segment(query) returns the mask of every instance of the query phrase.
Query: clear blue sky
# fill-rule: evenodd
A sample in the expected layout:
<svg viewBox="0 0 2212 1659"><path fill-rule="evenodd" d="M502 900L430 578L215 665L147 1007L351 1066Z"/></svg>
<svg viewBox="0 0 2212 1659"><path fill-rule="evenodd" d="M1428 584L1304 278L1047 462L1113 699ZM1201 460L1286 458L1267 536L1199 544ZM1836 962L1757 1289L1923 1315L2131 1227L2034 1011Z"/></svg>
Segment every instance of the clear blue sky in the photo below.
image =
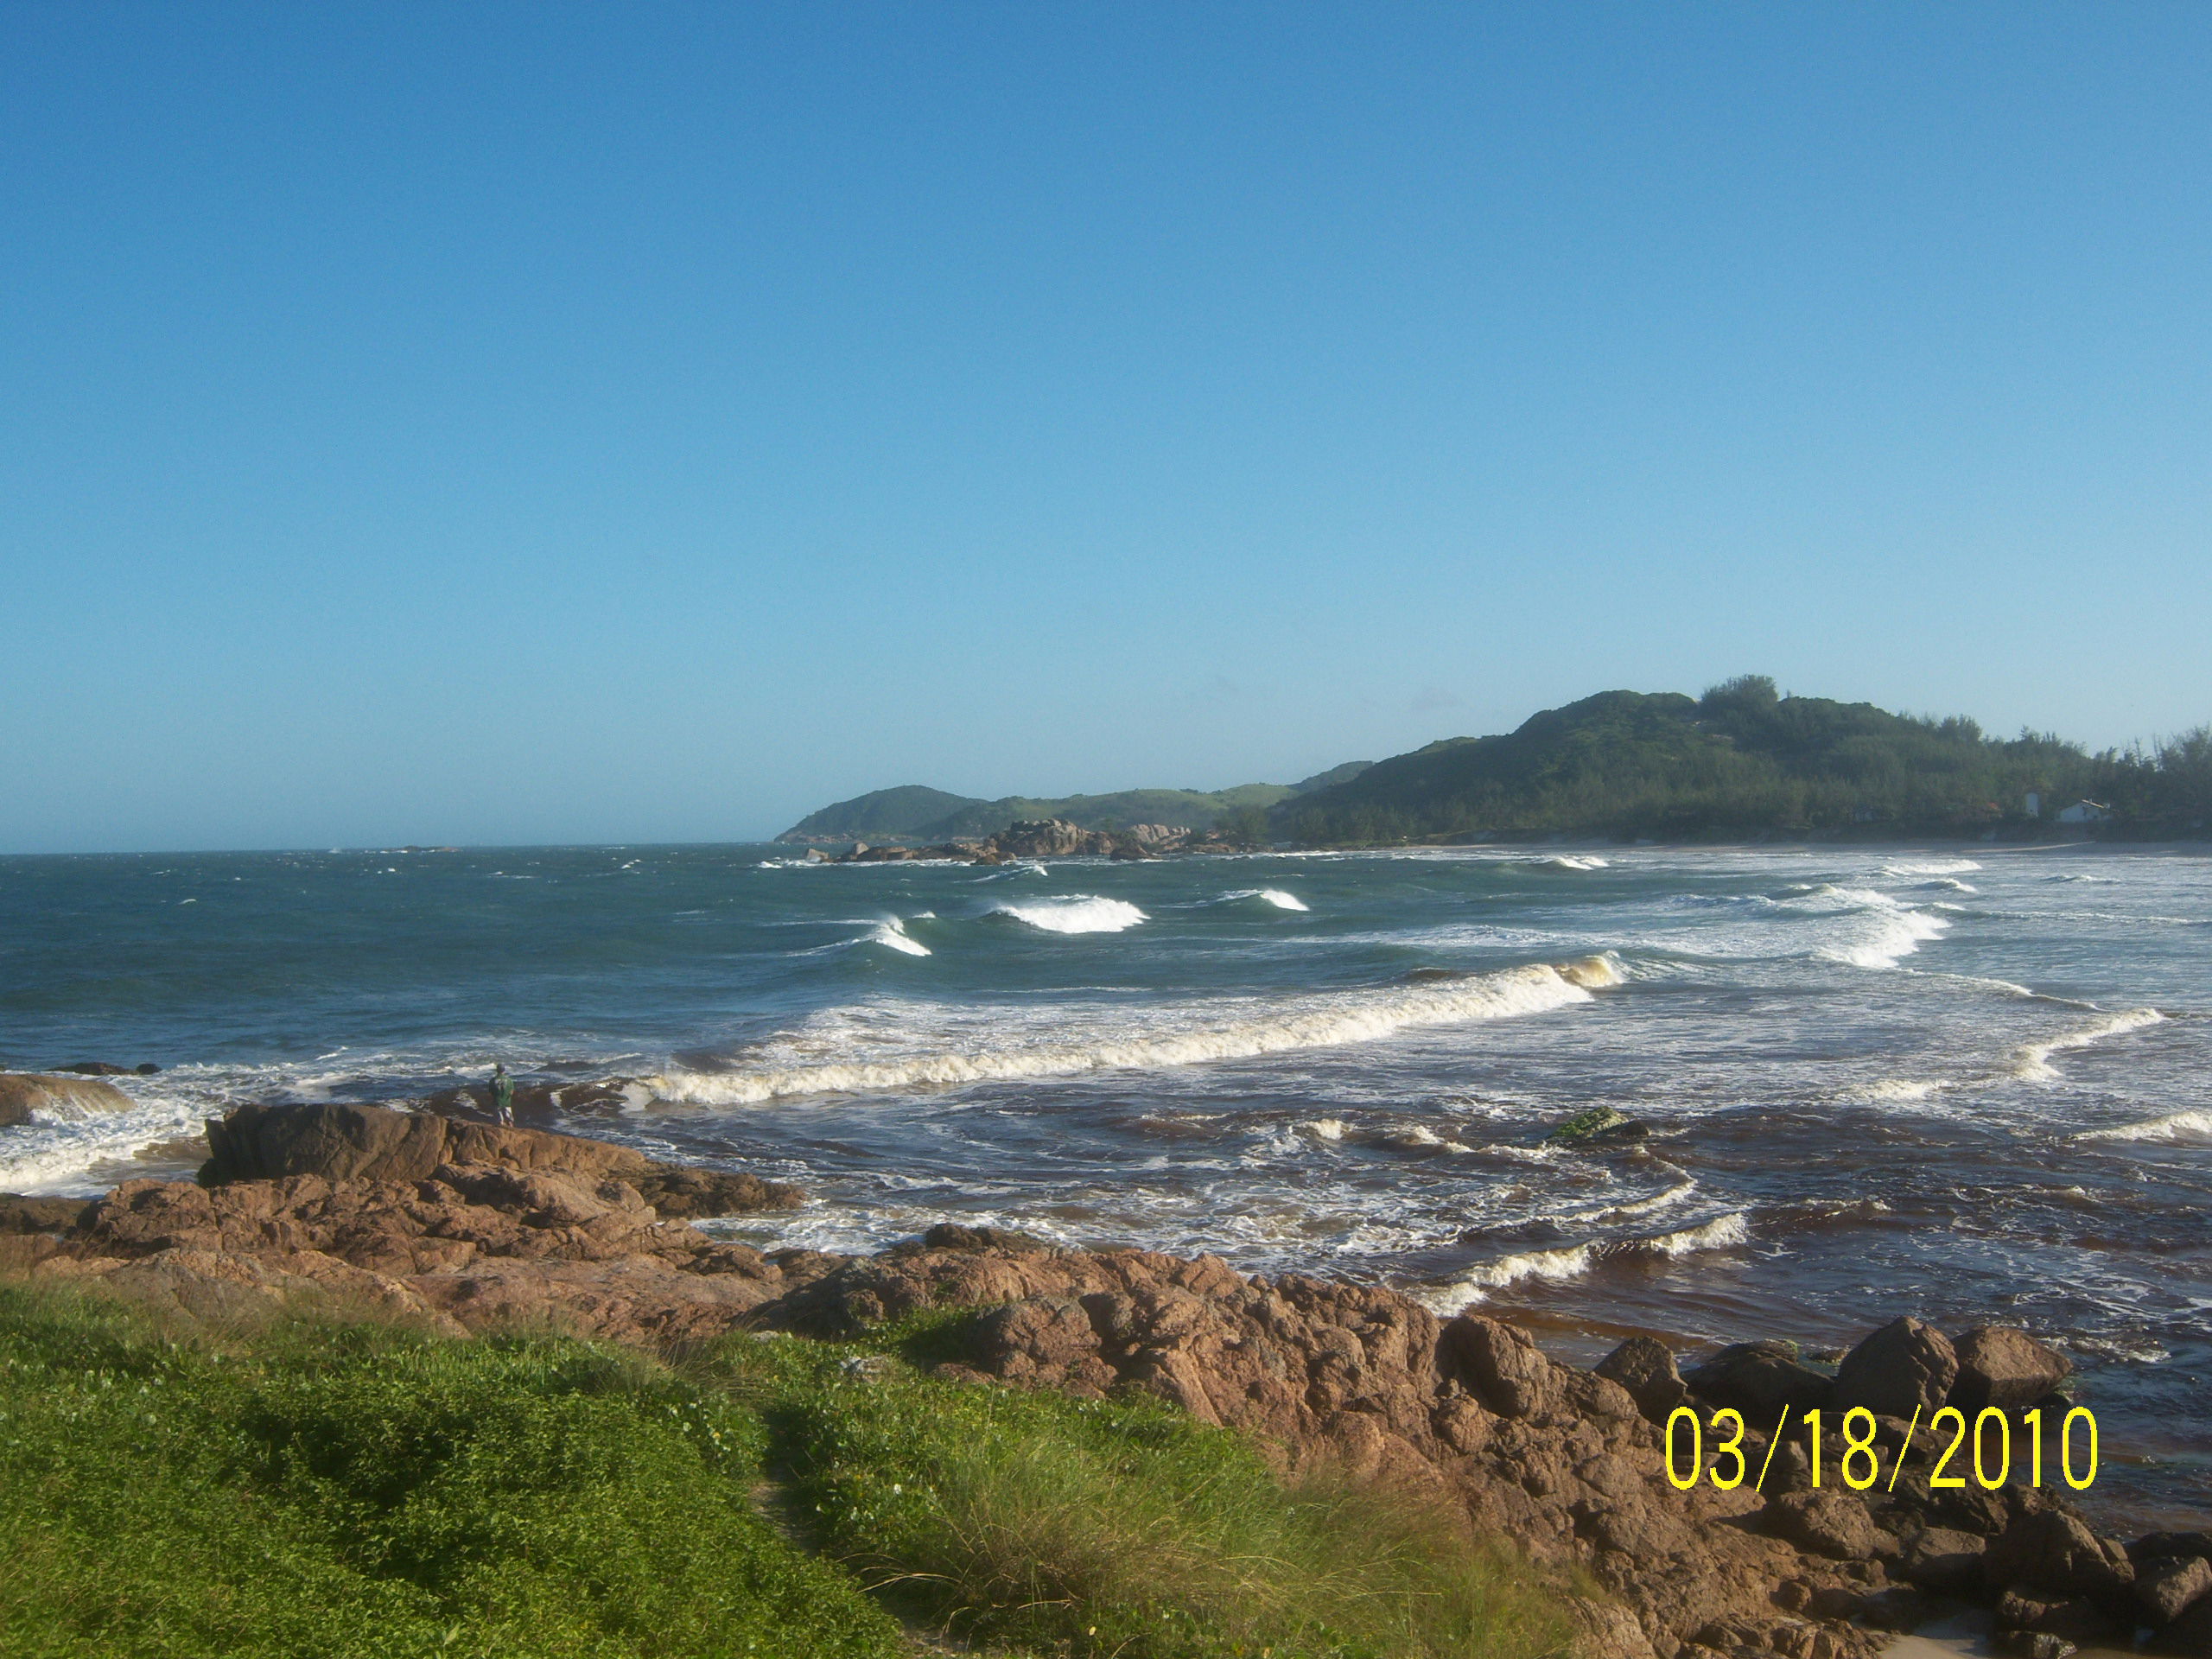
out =
<svg viewBox="0 0 2212 1659"><path fill-rule="evenodd" d="M910 780L979 795L1280 779L1474 731L1605 687L1689 690L1749 670L1794 690L2119 743L2212 715L2212 5L2066 5L88 4L0 6L0 851L752 837L835 798Z"/></svg>

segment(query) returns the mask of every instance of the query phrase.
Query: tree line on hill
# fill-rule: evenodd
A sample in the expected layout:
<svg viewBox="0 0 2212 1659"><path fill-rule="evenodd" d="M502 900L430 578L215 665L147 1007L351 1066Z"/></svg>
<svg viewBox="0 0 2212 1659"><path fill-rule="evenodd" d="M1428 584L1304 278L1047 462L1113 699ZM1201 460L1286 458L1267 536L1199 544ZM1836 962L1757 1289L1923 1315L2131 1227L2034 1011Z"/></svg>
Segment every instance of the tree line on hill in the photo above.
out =
<svg viewBox="0 0 2212 1659"><path fill-rule="evenodd" d="M812 813L778 838L788 842L940 842L985 836L1016 820L1061 819L1087 830L1122 831L1141 823L1186 825L1236 845L1365 846L1413 842L1580 838L1677 842L1773 837L2034 836L2082 826L2101 836L2138 839L2201 837L2212 822L2212 727L2201 726L2167 741L2094 753L2050 733L1992 738L1972 718L1903 715L1866 703L1780 695L1771 677L1746 674L1698 696L1611 690L1536 714L1509 734L1446 739L1377 763L1351 762L1292 785L1255 784L1218 791L1140 790L1095 796L984 800L913 785L874 791Z"/></svg>
<svg viewBox="0 0 2212 1659"><path fill-rule="evenodd" d="M1781 696L1767 676L1739 676L1700 696L1609 691L1535 715L1510 734L1440 741L1275 808L1267 826L1273 837L1322 845L1377 844L1406 840L1541 838L1549 836L1671 841L1783 836L2031 836L2055 828L2058 813L2072 807L2101 833L2145 837L2201 836L2212 818L2212 729L2202 727L2152 747L2093 753L2048 733L1993 739L1971 719L1918 717L1820 698Z"/></svg>

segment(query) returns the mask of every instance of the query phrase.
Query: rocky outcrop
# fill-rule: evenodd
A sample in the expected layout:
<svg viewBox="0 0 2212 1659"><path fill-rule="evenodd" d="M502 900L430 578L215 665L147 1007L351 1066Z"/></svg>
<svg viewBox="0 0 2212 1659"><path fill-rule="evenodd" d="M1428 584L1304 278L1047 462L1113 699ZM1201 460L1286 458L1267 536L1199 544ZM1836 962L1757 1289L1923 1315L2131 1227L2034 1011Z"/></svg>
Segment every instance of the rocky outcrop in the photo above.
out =
<svg viewBox="0 0 2212 1659"><path fill-rule="evenodd" d="M106 1062L87 1061L61 1065L54 1068L56 1071L96 1077L107 1077L136 1075L147 1076L157 1074L162 1068L153 1063L142 1063L135 1066L127 1067Z"/></svg>
<svg viewBox="0 0 2212 1659"><path fill-rule="evenodd" d="M1934 1490L1926 1435L1890 1482L1861 1494L1838 1484L1834 1440L1816 1490L1797 1425L1769 1444L1783 1405L1839 1403L1845 1385L1804 1365L1786 1344L1738 1344L1681 1376L1665 1344L1634 1338L1592 1371L1554 1362L1518 1326L1470 1309L1447 1319L1386 1288L1293 1276L1255 1280L1214 1257L1184 1259L1137 1250L1065 1250L1008 1230L950 1225L868 1258L760 1250L709 1237L674 1213L688 1185L734 1178L673 1169L603 1143L365 1108L244 1109L213 1128L209 1185L130 1181L89 1207L1 1210L0 1267L215 1311L299 1294L354 1299L454 1331L552 1326L637 1343L679 1344L742 1327L862 1339L884 1321L925 1310L975 1310L941 1374L975 1384L1148 1394L1255 1436L1289 1468L1327 1469L1445 1502L1544 1565L1600 1586L1611 1599L1582 1603L1592 1659L1870 1659L1884 1630L1910 1627L1939 1592L1981 1598L2024 1647L2124 1633L2147 1617L2184 1645L2211 1618L2212 1551L2201 1534L2157 1535L2126 1552L2047 1490ZM1853 1397L1888 1406L1957 1386L1930 1327L1902 1320L1860 1343L1845 1365ZM1662 1424L1678 1403L1708 1414L1724 1402L1746 1411L1742 1484L1677 1490L1668 1478ZM1885 1460L1897 1455L1906 1424L1883 1412L1877 1421ZM2025 1351L1985 1338L1971 1351Z"/></svg>
<svg viewBox="0 0 2212 1659"><path fill-rule="evenodd" d="M34 1073L0 1073L0 1127L24 1124L38 1113L83 1114L127 1110L133 1104L129 1096L110 1084L92 1077Z"/></svg>
<svg viewBox="0 0 2212 1659"><path fill-rule="evenodd" d="M441 1166L483 1165L626 1184L665 1217L704 1217L795 1208L803 1201L796 1188L750 1175L662 1165L632 1149L588 1139L521 1128L507 1128L371 1105L245 1106L207 1124L212 1155L199 1173L204 1186L312 1174L334 1182L413 1182L429 1179Z"/></svg>

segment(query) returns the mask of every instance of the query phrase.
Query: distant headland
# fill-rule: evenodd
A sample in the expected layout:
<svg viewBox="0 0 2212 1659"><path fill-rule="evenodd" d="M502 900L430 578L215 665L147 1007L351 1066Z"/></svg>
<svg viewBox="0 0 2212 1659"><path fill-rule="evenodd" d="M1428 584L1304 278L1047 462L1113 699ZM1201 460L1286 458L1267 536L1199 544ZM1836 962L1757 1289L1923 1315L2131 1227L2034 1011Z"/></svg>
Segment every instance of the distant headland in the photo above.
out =
<svg viewBox="0 0 2212 1659"><path fill-rule="evenodd" d="M1972 718L1904 715L1866 703L1781 695L1769 677L1745 675L1693 696L1611 690L1534 715L1509 734L1444 739L1379 762L1350 761L1294 785L1249 784L1225 790L1146 789L1055 798L963 797L917 785L880 790L812 812L777 838L786 842L912 847L1000 838L1011 826L1054 821L1108 838L1136 836L1149 848L1275 844L1320 847L1579 839L1665 842L1929 837L2028 841L2059 836L2125 840L2200 839L2212 823L2212 726L2149 745L2095 752L2049 733L1993 739Z"/></svg>

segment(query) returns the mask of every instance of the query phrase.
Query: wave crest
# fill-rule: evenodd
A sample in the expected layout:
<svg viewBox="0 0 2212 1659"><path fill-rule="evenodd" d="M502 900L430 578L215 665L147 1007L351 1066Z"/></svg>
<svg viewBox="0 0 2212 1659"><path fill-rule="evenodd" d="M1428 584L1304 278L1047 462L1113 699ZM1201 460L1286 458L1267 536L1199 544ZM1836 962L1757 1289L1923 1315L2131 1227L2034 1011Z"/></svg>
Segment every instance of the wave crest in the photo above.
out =
<svg viewBox="0 0 2212 1659"><path fill-rule="evenodd" d="M1033 900L1000 903L988 913L1007 916L1043 931L1071 935L1122 931L1149 919L1146 912L1127 901L1093 895L1076 895Z"/></svg>
<svg viewBox="0 0 2212 1659"><path fill-rule="evenodd" d="M1592 1000L1591 992L1550 964L1535 964L1443 985L1340 994L1210 1028L1154 1034L1139 1033L1084 1043L1018 1042L1001 1047L923 1052L868 1061L836 1062L713 1072L676 1071L641 1079L662 1101L702 1106L743 1106L788 1096L867 1092L1085 1073L1110 1069L1149 1069L1372 1040L1414 1027L1481 1021L1538 1013Z"/></svg>

